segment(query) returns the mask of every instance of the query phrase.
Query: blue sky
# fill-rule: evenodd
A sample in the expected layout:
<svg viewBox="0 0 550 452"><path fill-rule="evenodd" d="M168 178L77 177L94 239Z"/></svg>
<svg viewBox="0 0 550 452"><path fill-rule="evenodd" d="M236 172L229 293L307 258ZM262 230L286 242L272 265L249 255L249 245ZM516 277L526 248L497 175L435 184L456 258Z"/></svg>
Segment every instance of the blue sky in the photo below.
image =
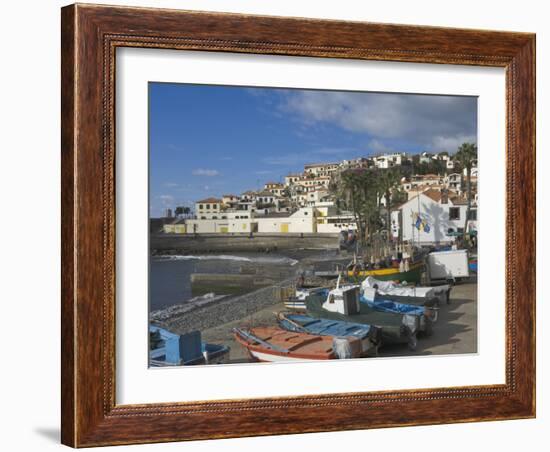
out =
<svg viewBox="0 0 550 452"><path fill-rule="evenodd" d="M463 141L477 142L477 99L472 97L439 96L280 89L157 83L149 83L150 213L152 217L160 216L165 208L186 205L192 207L195 201L212 196L217 197L229 193L237 194L250 189L259 189L266 181L281 181L286 173L303 171L303 164L334 161L394 151L419 152L426 150L454 152Z"/></svg>

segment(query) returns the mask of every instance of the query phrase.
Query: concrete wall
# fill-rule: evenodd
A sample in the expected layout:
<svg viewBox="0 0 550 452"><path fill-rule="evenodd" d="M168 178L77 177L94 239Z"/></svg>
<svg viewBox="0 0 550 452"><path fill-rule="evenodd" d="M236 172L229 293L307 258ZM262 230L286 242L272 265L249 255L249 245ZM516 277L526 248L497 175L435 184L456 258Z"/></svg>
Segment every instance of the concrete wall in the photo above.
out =
<svg viewBox="0 0 550 452"><path fill-rule="evenodd" d="M312 235L295 233L281 234L265 234L255 233L251 236L247 234L232 235L224 234L192 235L194 234L151 234L150 241L151 251L159 254L170 253L183 254L193 252L226 252L278 250L294 250L298 248L321 248L334 249L338 248L338 238L337 234Z"/></svg>
<svg viewBox="0 0 550 452"><path fill-rule="evenodd" d="M343 230L351 230L349 229L356 230L357 228L355 223L325 223L319 224L318 222L317 227L317 232L319 233L336 234Z"/></svg>
<svg viewBox="0 0 550 452"><path fill-rule="evenodd" d="M182 234L186 233L186 225L184 224L167 224L163 226L163 229L164 233L171 233Z"/></svg>

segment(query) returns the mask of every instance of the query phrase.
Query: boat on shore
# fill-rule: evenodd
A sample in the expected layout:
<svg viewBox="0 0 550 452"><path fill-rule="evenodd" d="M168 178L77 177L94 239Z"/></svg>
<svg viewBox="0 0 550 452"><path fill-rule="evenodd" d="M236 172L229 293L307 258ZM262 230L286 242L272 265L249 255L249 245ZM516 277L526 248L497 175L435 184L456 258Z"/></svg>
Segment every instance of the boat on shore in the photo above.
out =
<svg viewBox="0 0 550 452"><path fill-rule="evenodd" d="M150 325L149 330L149 362L152 367L197 365L206 364L218 364L228 362L230 349L228 346L208 343L202 341L200 331L195 331L181 335L171 332L163 328L154 325Z"/></svg>
<svg viewBox="0 0 550 452"><path fill-rule="evenodd" d="M371 301L381 298L407 304L416 305L432 306L450 302L450 293L452 289L452 285L448 284L435 286L416 286L405 283L399 283L392 281L385 281L377 279L370 275L361 282L361 293L364 298Z"/></svg>
<svg viewBox="0 0 550 452"><path fill-rule="evenodd" d="M420 320L419 316L407 314L399 314L376 309L359 301L359 286L351 286L343 289L339 288L331 290L326 300L322 297L313 295L306 300L306 311L308 315L314 318L373 325L381 329L381 344L407 344L411 350L415 350L417 343L416 336L420 326Z"/></svg>
<svg viewBox="0 0 550 452"><path fill-rule="evenodd" d="M351 264L348 267L346 271L346 276L353 281L360 282L370 276L382 281L395 281L413 283L420 283L421 281L422 274L425 270L425 264L422 262L411 263L408 267L400 269L400 267L374 268L369 268L359 263Z"/></svg>
<svg viewBox="0 0 550 452"><path fill-rule="evenodd" d="M314 318L304 314L289 312L279 312L277 315L277 320L280 327L288 331L292 331L325 336L352 337L361 340L362 356L366 356L375 355L379 344L381 340L381 329L371 325L325 319Z"/></svg>
<svg viewBox="0 0 550 452"><path fill-rule="evenodd" d="M359 339L353 338L343 338L315 335L305 333L289 331L274 327L259 327L249 329L237 328L233 329L234 336L237 342L246 349L253 360L263 362L283 362L306 361L353 358L361 356L361 345Z"/></svg>

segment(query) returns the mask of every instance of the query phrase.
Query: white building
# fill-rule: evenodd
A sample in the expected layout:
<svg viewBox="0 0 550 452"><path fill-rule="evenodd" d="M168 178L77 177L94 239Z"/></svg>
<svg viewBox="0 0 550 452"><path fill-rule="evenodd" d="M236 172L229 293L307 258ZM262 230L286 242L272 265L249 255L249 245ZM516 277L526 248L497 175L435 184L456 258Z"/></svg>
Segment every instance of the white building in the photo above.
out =
<svg viewBox="0 0 550 452"><path fill-rule="evenodd" d="M450 173L452 174L448 174L445 178L445 183L446 187L450 190L456 191L457 193L461 193L462 191L462 177L460 173Z"/></svg>
<svg viewBox="0 0 550 452"><path fill-rule="evenodd" d="M418 186L431 186L442 185L444 181L444 177L434 174L426 174L424 175L413 175L411 178L411 187L414 188Z"/></svg>
<svg viewBox="0 0 550 452"><path fill-rule="evenodd" d="M316 212L314 208L310 207L305 207L298 210L289 216L283 216L279 214L275 215L267 215L262 218L256 218L259 233L313 233L317 232L316 225Z"/></svg>
<svg viewBox="0 0 550 452"><path fill-rule="evenodd" d="M309 192L305 195L306 199L305 203L307 206L314 207L321 203L328 202L333 203L327 200L330 198L330 194L327 190L319 188Z"/></svg>
<svg viewBox="0 0 550 452"><path fill-rule="evenodd" d="M318 163L314 164L309 164L304 166L304 175L311 174L317 177L321 176L326 177L330 177L332 173L338 170L340 163Z"/></svg>
<svg viewBox="0 0 550 452"><path fill-rule="evenodd" d="M218 218L221 213L222 207L222 200L217 198L208 198L202 200L195 203L195 214L197 218L202 219L214 219Z"/></svg>
<svg viewBox="0 0 550 452"><path fill-rule="evenodd" d="M236 215L235 218L215 219L196 219L186 220L186 234L210 234L241 233L257 232L257 225L252 218L239 218Z"/></svg>
<svg viewBox="0 0 550 452"><path fill-rule="evenodd" d="M332 206L320 206L316 207L317 215L317 233L327 233L336 234L343 230L349 231L350 230L357 230L357 227L354 216L351 212L345 212L338 214L335 206L331 205Z"/></svg>
<svg viewBox="0 0 550 452"><path fill-rule="evenodd" d="M285 188L284 184L273 182L267 182L264 186L264 190L270 191L271 192L279 196L283 196L284 194Z"/></svg>
<svg viewBox="0 0 550 452"><path fill-rule="evenodd" d="M256 203L256 192L252 191L247 191L242 193L240 197L239 201L237 205L237 210L247 211L254 212Z"/></svg>
<svg viewBox="0 0 550 452"><path fill-rule="evenodd" d="M226 194L222 196L222 203L224 206L228 208L233 209L237 208L237 206L239 202L240 197L232 194Z"/></svg>
<svg viewBox="0 0 550 452"><path fill-rule="evenodd" d="M302 178L302 174L296 173L291 173L287 175L286 175L284 179L285 179L284 185L287 186L289 186L293 184L301 178Z"/></svg>
<svg viewBox="0 0 550 452"><path fill-rule="evenodd" d="M449 243L455 240L453 233L462 232L465 224L467 209L467 204L464 198L449 196L435 189L429 189L406 202L391 213L393 238L397 238L401 235L402 240L414 243L426 244ZM468 226L468 230L477 229L477 210L474 206Z"/></svg>
<svg viewBox="0 0 550 452"><path fill-rule="evenodd" d="M401 165L405 155L401 153L395 153L391 154L385 154L380 156L374 157L374 163L377 168L385 169Z"/></svg>

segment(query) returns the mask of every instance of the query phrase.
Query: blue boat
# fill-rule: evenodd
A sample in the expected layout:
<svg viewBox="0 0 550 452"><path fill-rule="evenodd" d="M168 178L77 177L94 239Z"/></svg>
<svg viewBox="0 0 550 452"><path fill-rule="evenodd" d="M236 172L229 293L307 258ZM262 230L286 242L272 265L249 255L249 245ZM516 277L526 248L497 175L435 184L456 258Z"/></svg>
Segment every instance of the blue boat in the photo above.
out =
<svg viewBox="0 0 550 452"><path fill-rule="evenodd" d="M176 334L157 326L149 325L149 362L152 367L169 366L181 366L207 364L222 363L227 361L230 349L226 346L202 342L200 331L195 331L182 335Z"/></svg>
<svg viewBox="0 0 550 452"><path fill-rule="evenodd" d="M324 336L347 337L355 337L361 341L362 352L362 356L376 354L378 346L381 341L381 328L372 325L319 318L314 318L303 314L287 312L281 312L276 315L280 327L286 330L296 332L300 332Z"/></svg>
<svg viewBox="0 0 550 452"><path fill-rule="evenodd" d="M383 312L406 315L414 316L419 318L419 331L423 332L427 335L431 335L433 331L433 324L437 319L437 308L433 307L421 306L407 304L385 299L377 298L374 300L369 300L361 295L359 299L361 303L368 305L369 307L378 311Z"/></svg>

